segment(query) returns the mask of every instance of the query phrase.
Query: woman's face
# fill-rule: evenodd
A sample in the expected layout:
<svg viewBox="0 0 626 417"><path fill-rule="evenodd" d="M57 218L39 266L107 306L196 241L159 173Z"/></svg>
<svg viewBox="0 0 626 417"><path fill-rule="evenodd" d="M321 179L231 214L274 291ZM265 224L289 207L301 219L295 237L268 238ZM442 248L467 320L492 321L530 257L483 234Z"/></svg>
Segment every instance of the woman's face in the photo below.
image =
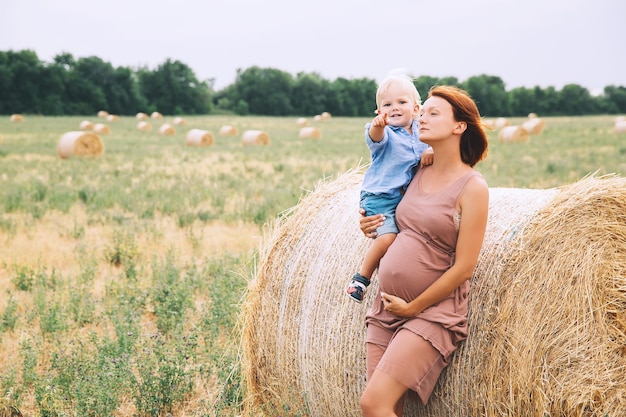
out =
<svg viewBox="0 0 626 417"><path fill-rule="evenodd" d="M454 128L458 126L458 122L455 121L452 106L444 99L440 97L434 96L427 99L422 106L420 110L418 119L419 123L419 134L420 140L425 141L436 139L443 139L449 137L453 132Z"/></svg>

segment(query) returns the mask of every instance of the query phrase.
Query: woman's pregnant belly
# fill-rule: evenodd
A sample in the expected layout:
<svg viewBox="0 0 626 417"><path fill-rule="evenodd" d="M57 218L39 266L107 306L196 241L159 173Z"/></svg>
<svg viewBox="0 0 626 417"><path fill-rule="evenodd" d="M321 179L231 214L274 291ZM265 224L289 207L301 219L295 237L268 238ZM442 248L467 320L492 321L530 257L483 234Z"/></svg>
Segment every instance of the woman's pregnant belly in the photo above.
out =
<svg viewBox="0 0 626 417"><path fill-rule="evenodd" d="M380 291L400 297L408 302L417 297L449 268L451 260L450 255L431 245L422 237L414 233L404 231L396 236L395 240L381 260L379 267L378 276Z"/></svg>

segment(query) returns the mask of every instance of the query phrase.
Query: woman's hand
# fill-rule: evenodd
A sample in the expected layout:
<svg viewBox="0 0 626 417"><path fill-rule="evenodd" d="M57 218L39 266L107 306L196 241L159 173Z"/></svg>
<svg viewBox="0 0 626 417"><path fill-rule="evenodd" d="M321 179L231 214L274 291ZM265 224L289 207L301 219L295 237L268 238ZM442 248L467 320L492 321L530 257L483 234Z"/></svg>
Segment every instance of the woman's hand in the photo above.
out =
<svg viewBox="0 0 626 417"><path fill-rule="evenodd" d="M384 215L380 214L369 216L365 216L365 211L360 207L359 212L362 216L359 221L361 230L366 237L375 238L377 235L376 229L384 224L385 219Z"/></svg>
<svg viewBox="0 0 626 417"><path fill-rule="evenodd" d="M381 299L383 303L385 310L397 316L402 317L412 317L415 316L408 311L409 307L408 303L400 297L395 296L382 292L381 293Z"/></svg>
<svg viewBox="0 0 626 417"><path fill-rule="evenodd" d="M432 148L433 147L429 147L422 153L420 165L422 166L426 166L431 165L434 161L434 152Z"/></svg>

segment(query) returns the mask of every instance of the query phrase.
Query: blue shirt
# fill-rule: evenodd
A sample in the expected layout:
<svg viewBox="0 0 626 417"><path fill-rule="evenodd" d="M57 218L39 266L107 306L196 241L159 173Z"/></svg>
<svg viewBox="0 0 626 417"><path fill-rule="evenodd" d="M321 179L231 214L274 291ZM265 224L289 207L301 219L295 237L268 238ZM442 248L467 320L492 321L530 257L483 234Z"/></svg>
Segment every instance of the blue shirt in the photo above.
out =
<svg viewBox="0 0 626 417"><path fill-rule="evenodd" d="M419 140L417 119L412 121L412 136L403 127L385 126L384 135L380 142L374 142L369 135L370 122L365 125L365 141L371 153L372 161L370 166L365 173L362 185L362 191L394 197L399 197L414 176L414 168L418 166L423 152L428 146Z"/></svg>

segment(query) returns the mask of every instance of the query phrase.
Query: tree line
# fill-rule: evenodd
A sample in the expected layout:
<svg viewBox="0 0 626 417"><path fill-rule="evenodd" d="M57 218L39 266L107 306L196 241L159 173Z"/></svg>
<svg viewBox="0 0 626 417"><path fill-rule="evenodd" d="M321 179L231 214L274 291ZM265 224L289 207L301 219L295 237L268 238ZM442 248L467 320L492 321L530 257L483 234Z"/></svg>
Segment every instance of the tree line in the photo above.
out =
<svg viewBox="0 0 626 417"><path fill-rule="evenodd" d="M336 116L351 116L366 117L374 115L377 81L368 78L327 80L317 73L300 72L295 75L273 68L252 67L237 70L235 82L216 92L213 79L200 81L189 66L177 60L167 59L154 69L146 68L116 67L95 56L76 58L71 53L62 53L54 57L51 63L41 61L33 50L17 51L0 51L0 114L89 115L101 110L120 115L133 115L140 111L149 113L156 111L169 115L224 114L282 116L308 116L328 112ZM605 86L602 94L596 96L580 85L570 83L559 90L553 87L520 87L508 90L500 77L482 74L460 81L455 77L440 78L428 76L417 77L414 82L424 100L432 85L454 85L464 89L475 99L483 116L525 116L531 112L543 116L565 116L626 113L626 86Z"/></svg>

